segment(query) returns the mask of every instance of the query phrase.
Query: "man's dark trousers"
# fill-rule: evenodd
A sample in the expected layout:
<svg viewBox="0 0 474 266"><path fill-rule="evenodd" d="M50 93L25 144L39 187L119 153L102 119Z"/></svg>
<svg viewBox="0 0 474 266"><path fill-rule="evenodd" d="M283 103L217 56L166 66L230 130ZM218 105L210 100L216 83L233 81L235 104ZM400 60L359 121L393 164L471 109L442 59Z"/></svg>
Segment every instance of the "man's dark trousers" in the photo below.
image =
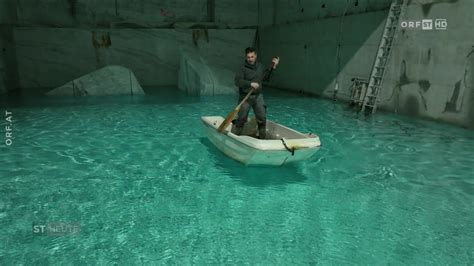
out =
<svg viewBox="0 0 474 266"><path fill-rule="evenodd" d="M249 112L251 107L253 109L255 114L258 127L259 137L261 139L265 139L266 135L266 106L264 102L263 96L260 92L259 94L252 94L241 106L235 126L236 126L236 134L241 135L244 125L247 121ZM241 94L239 98L239 103L246 96Z"/></svg>

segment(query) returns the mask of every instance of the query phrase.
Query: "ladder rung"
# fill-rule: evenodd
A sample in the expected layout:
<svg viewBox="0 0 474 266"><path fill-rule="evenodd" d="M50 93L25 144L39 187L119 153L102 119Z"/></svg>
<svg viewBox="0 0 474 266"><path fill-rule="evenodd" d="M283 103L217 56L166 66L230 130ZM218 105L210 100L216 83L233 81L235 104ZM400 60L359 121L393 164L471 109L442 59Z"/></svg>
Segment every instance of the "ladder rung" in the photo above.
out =
<svg viewBox="0 0 474 266"><path fill-rule="evenodd" d="M399 19L399 17L397 16L393 16L388 18L392 23L398 21Z"/></svg>
<svg viewBox="0 0 474 266"><path fill-rule="evenodd" d="M375 96L375 99L373 100L371 99L370 101L374 102L372 103L367 102L366 105L373 107L379 102Z"/></svg>
<svg viewBox="0 0 474 266"><path fill-rule="evenodd" d="M369 85L368 88L372 88L373 89L377 87L377 88L381 86L380 81L379 83L375 83L374 81L374 83Z"/></svg>
<svg viewBox="0 0 474 266"><path fill-rule="evenodd" d="M392 29L395 29L398 25L398 21L395 21L393 22L386 26L388 27L385 27L389 29L386 31L391 33L395 30Z"/></svg>

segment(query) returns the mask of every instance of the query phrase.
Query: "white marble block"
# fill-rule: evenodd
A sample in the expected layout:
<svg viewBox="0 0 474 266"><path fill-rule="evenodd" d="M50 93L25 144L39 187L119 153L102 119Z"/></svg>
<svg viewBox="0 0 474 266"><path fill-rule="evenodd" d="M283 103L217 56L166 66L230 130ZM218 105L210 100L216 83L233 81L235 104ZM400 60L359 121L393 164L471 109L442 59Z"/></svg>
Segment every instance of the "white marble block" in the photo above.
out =
<svg viewBox="0 0 474 266"><path fill-rule="evenodd" d="M48 92L47 95L51 96L56 95L78 96L99 95L143 95L144 92L132 71L122 66L112 65L100 69L78 78Z"/></svg>

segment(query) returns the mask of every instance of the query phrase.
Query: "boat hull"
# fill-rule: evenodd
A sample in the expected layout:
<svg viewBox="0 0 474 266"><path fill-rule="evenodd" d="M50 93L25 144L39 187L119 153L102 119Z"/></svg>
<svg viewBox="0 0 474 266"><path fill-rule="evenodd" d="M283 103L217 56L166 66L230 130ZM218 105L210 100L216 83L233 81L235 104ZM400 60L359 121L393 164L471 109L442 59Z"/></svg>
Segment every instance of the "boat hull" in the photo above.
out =
<svg viewBox="0 0 474 266"><path fill-rule="evenodd" d="M248 136L238 136L232 133L230 125L223 133L218 133L217 128L224 119L218 116L201 117L205 127L205 132L208 138L217 148L228 156L246 165L273 165L278 166L307 159L320 149L320 143L319 138L315 135L310 136L292 130L270 121L266 122L270 130L274 129L274 132L288 130L288 135L292 139L284 139L285 135L277 136L283 139L271 139L261 140ZM294 132L302 135L290 135Z"/></svg>

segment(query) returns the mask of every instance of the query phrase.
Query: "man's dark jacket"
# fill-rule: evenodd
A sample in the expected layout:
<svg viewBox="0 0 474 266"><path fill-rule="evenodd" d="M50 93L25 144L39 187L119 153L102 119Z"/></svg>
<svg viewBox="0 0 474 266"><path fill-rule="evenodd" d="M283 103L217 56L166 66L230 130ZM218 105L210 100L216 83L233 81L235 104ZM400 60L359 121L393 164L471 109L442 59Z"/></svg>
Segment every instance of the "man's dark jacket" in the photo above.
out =
<svg viewBox="0 0 474 266"><path fill-rule="evenodd" d="M245 59L245 63L241 65L235 76L235 85L239 87L239 94L247 94L250 90L251 86L249 85L253 82L257 82L260 85L258 89L251 94L260 94L262 91L262 81L268 81L271 75L272 71L272 67L265 69L261 63L257 62L253 65L249 64Z"/></svg>

